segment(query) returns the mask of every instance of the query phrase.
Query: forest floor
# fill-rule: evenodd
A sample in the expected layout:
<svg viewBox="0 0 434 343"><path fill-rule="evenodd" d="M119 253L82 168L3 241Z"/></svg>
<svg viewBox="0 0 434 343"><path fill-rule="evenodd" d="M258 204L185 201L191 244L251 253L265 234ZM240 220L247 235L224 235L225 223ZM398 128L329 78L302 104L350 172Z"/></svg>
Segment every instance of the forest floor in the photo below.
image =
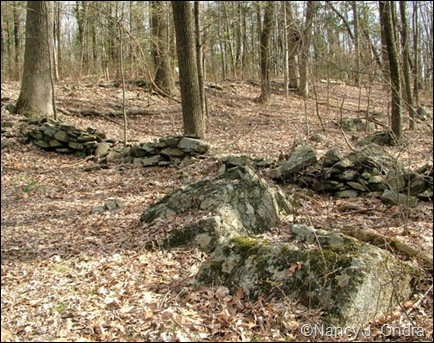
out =
<svg viewBox="0 0 434 343"><path fill-rule="evenodd" d="M206 158L182 169L111 164L108 169L84 171L93 162L72 156L46 152L31 144L25 145L16 141L13 145L1 150L1 341L326 341L345 341L353 339L364 341L430 341L432 337L432 270L425 270L423 280L410 300L394 310L386 317L362 329L365 334L356 338L343 335L302 336L303 325L321 322L321 311L304 307L290 300L246 300L240 290L229 294L220 287L194 287L194 275L208 256L195 249L174 249L170 251L147 251L142 248L149 234L141 228L139 217L146 208L170 192L216 173L220 163L214 158ZM368 107L387 126L388 94L380 85L360 89L346 85L316 83L316 92L306 101L292 93L286 98L280 84L274 82L271 105L263 106L255 101L261 88L253 82L226 81L220 84L224 89L209 88L207 92L209 114L207 140L212 144L212 154L242 154L255 157L278 158L281 152L288 153L295 144L309 143L320 156L333 147L349 152L353 136L362 137L367 132L347 133L347 140L336 123L342 117L363 118ZM420 202L414 209L385 205L376 199L366 198L342 199L316 194L292 184L280 186L303 204L296 210L293 221L314 226L371 228L384 235L397 237L407 244L427 252L433 251L433 203ZM127 109L147 109L153 114L130 116L127 133L131 143L146 142L167 135L182 134L181 103L148 92L136 86L129 86ZM73 82L59 82L57 86L57 107L65 109L91 109L101 112L120 111L122 95L120 88ZM433 161L432 123L418 121L415 130L408 131L408 118L404 117L404 132L410 144L385 148L406 166L415 169ZM92 127L119 141L123 139L122 117L62 115L63 120L82 128ZM125 207L113 212L93 213L92 209L109 197L123 198ZM19 94L19 83L2 81L2 97L15 104ZM423 335L408 330L393 334L384 328L384 323L394 328L423 327ZM432 94L423 93L421 101L432 111ZM309 139L314 134L323 134L323 141L315 142Z"/></svg>

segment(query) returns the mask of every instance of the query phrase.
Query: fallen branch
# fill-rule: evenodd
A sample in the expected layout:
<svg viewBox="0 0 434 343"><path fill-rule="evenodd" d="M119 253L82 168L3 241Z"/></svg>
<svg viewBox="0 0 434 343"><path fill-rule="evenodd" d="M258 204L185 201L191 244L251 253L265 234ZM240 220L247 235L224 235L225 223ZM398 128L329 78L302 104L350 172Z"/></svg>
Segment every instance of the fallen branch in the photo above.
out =
<svg viewBox="0 0 434 343"><path fill-rule="evenodd" d="M433 267L433 258L431 255L427 254L419 249L410 246L393 237L387 237L380 234L373 230L367 229L348 228L344 228L340 231L347 235L358 239L364 242L380 247L384 249L393 251L394 253L401 254L405 256L409 259L415 258L422 261L424 265L432 269Z"/></svg>
<svg viewBox="0 0 434 343"><path fill-rule="evenodd" d="M123 112L121 111L111 111L103 112L92 109L69 109L59 108L59 112L61 112L69 115L74 114L82 116L95 116L112 117L116 117L123 116ZM133 115L157 115L161 113L161 111L152 111L140 109L135 109L137 110L132 109L134 110L128 110L127 113L128 116Z"/></svg>

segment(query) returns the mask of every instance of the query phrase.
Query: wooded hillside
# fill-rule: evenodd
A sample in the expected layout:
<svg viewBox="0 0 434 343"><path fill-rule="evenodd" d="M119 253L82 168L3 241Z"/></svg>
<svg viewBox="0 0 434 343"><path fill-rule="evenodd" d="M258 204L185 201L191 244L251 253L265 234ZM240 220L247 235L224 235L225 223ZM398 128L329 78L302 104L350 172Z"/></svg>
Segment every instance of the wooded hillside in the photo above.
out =
<svg viewBox="0 0 434 343"><path fill-rule="evenodd" d="M377 2L367 1L213 2L97 1L45 2L2 1L1 6L2 57L1 134L1 341L387 341L411 341L432 340L433 193L432 2Z"/></svg>

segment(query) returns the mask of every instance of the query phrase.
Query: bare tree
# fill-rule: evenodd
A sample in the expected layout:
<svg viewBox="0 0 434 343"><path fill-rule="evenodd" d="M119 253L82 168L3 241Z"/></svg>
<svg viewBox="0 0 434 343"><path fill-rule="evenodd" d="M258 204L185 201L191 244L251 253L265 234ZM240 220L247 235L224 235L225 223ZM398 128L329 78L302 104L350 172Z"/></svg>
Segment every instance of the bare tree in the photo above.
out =
<svg viewBox="0 0 434 343"><path fill-rule="evenodd" d="M270 84L270 39L273 32L274 26L274 1L267 1L264 16L261 35L260 38L260 49L261 83L261 93L259 101L263 103L269 103L271 95Z"/></svg>
<svg viewBox="0 0 434 343"><path fill-rule="evenodd" d="M184 130L184 134L204 138L205 136L205 122L201 102L199 85L196 59L194 45L195 43L193 31L193 20L192 9L189 1L172 1L173 14L175 27L177 52L178 58L181 95Z"/></svg>
<svg viewBox="0 0 434 343"><path fill-rule="evenodd" d="M391 82L392 104L392 112L391 121L392 131L398 141L402 135L401 110L401 82L398 57L396 47L395 36L395 32L392 21L392 2L388 1L379 1L380 21L384 35L384 39L386 46L389 63L389 73Z"/></svg>
<svg viewBox="0 0 434 343"><path fill-rule="evenodd" d="M414 119L415 117L415 111L414 107L413 96L411 87L410 68L409 38L408 31L408 23L406 13L406 1L400 1L399 4L400 5L401 23L402 30L401 35L401 42L403 53L403 73L405 84L405 90L407 105L410 115L410 129L414 129L415 125Z"/></svg>
<svg viewBox="0 0 434 343"><path fill-rule="evenodd" d="M311 42L313 19L316 3L315 1L308 1L307 3L306 16L302 40L300 55L301 60L300 67L300 82L299 93L304 97L308 97L309 95L308 79L309 63L309 51Z"/></svg>
<svg viewBox="0 0 434 343"><path fill-rule="evenodd" d="M161 1L151 1L151 6L152 14L151 18L152 34L152 55L154 60L155 72L155 77L154 82L160 90L169 95L172 95L176 93L176 89L174 80L172 67L170 62L168 32L169 34L168 25L168 13L167 2Z"/></svg>
<svg viewBox="0 0 434 343"><path fill-rule="evenodd" d="M53 15L54 11L54 2L48 1L27 1L26 37L23 74L20 95L16 105L17 112L28 117L33 117L54 116L53 88L49 86L52 82Z"/></svg>

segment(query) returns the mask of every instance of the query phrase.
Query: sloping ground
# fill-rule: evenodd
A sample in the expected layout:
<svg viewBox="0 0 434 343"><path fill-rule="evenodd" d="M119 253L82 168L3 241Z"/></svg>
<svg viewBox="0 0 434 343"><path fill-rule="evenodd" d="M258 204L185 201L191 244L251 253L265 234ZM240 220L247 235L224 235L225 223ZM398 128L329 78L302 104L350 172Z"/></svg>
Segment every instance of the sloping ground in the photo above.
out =
<svg viewBox="0 0 434 343"><path fill-rule="evenodd" d="M166 340L245 341L306 340L304 325L321 319L321 312L295 303L260 299L247 303L241 290L231 293L225 288L193 287L192 280L207 256L193 248L161 252L144 251L143 246L150 238L178 227L185 218L176 218L168 224L154 226L154 232L142 232L139 219L144 209L175 189L215 174L220 165L213 159L206 159L184 168L144 168L132 165L112 165L107 169L83 172L92 162L69 156L45 152L35 146L17 144L12 136L13 145L1 151L1 228L2 293L1 302L2 341L63 341L93 340L133 341ZM341 105L345 117L363 117L367 102L364 89L359 109L358 90L349 86L331 85L328 95L326 84L317 85L319 102L324 104L329 97L329 106L319 105L319 112L327 132L322 132L313 98L306 102L292 94L287 100L276 87L271 105L264 107L255 103L260 88L251 83L225 82L222 90L208 89L209 139L215 153L230 153L273 158L289 151L294 144L308 142L319 152L338 147L343 151L350 150L343 134L333 121L339 121ZM344 200L321 196L289 184L282 187L301 203L291 222L321 227L364 228L395 237L426 252L432 252L432 203L422 203L411 209L383 205L375 199L363 198ZM130 116L128 136L136 142L145 142L162 136L182 134L180 103L150 95L140 88L130 88L129 109L145 108L154 114ZM370 326L370 334L359 339L383 341L390 334L382 325L409 327L411 323L423 329L424 339L432 337L432 281L427 275L410 302L405 303L388 317ZM121 90L69 82L58 85L58 106L67 109L91 109L106 113L111 110L119 110ZM404 165L415 169L432 160L432 132L428 125L419 122L414 132L407 131L409 146L387 148L388 152L397 157ZM64 116L64 120L84 129L88 126L106 133L108 137L122 140L122 119L118 117ZM387 95L380 87L372 91L369 110L381 113L387 112ZM111 212L92 212L109 197L123 198L125 207ZM2 96L17 100L19 89L18 83L2 83ZM285 241L289 223L283 223L272 232ZM413 330L411 337L395 332L394 340L416 340L419 333ZM317 132L325 136L322 142L313 142L308 139ZM346 336L319 336L323 340L349 340ZM347 134L351 145L351 135L364 136L363 132ZM388 117L379 115L377 119L386 124ZM432 98L427 93L425 102L432 105Z"/></svg>

